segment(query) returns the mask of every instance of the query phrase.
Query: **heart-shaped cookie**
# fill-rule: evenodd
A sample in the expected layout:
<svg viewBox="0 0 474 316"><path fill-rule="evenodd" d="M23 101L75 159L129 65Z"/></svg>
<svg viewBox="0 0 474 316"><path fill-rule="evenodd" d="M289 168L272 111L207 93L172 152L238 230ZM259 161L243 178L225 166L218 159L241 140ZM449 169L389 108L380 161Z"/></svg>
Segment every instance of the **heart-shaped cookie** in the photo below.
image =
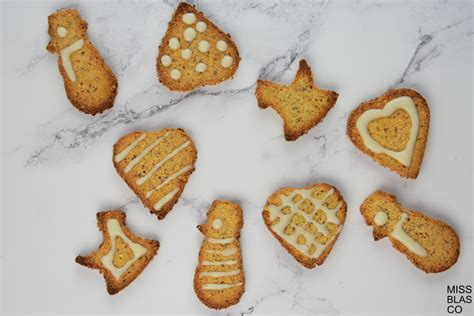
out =
<svg viewBox="0 0 474 316"><path fill-rule="evenodd" d="M384 95L364 103L352 111L349 117L347 125L347 134L357 148L370 156L381 165L389 168L404 177L411 178L416 178L419 172L428 136L430 116L429 108L424 98L414 90L406 89L388 90Z"/></svg>
<svg viewBox="0 0 474 316"><path fill-rule="evenodd" d="M323 264L333 247L338 237L344 223L346 215L347 206L343 198L337 189L329 184L321 183L301 188L283 188L272 194L267 201L262 214L265 223L270 231L295 259L307 268L313 268L317 265Z"/></svg>
<svg viewBox="0 0 474 316"><path fill-rule="evenodd" d="M197 156L197 151L191 138L182 129L164 129L156 132L138 131L126 135L118 140L113 149L113 160L115 168L119 174L136 194L147 208L160 219L164 218L179 198L188 180L189 175L194 171L194 166Z"/></svg>
<svg viewBox="0 0 474 316"><path fill-rule="evenodd" d="M220 30L217 26L205 17L203 13L195 9L192 5L182 2L178 6L168 26L167 31L160 44L159 53L156 64L158 76L161 83L171 90L180 91L190 91L203 86L217 84L230 78L235 74L240 61L239 53L235 44L229 35Z"/></svg>

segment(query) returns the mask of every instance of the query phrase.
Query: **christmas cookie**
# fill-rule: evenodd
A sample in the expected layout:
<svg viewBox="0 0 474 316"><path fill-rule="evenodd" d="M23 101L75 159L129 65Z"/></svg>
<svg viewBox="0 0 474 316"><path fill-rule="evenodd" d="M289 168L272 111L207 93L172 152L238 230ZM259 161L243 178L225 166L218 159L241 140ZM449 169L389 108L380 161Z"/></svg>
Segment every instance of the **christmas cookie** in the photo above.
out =
<svg viewBox="0 0 474 316"><path fill-rule="evenodd" d="M430 119L430 111L424 98L414 90L406 89L397 89L388 91L379 97L362 104L351 112L347 124L347 135L356 147L364 153L370 156L381 165L394 171L405 178L417 178L423 158L428 135Z"/></svg>
<svg viewBox="0 0 474 316"><path fill-rule="evenodd" d="M243 215L242 210L238 204L226 201L215 200L207 214L207 221L204 225L199 225L198 229L204 234L205 238L199 253L199 262L195 272L194 281L194 286L195 292L202 303L211 308L216 309L222 309L238 303L245 289L245 280L242 262L242 256L239 242L240 232L243 225Z"/></svg>
<svg viewBox="0 0 474 316"><path fill-rule="evenodd" d="M139 238L128 229L125 224L126 215L122 212L113 210L104 212L97 213L98 226L103 236L103 242L97 250L86 256L77 256L75 261L84 266L94 269L98 269L105 279L108 293L112 295L117 293L130 284L145 268L157 253L160 245L159 241Z"/></svg>
<svg viewBox="0 0 474 316"><path fill-rule="evenodd" d="M159 81L171 90L180 91L190 91L203 86L217 84L230 78L235 74L240 61L239 53L235 44L229 35L223 32L192 5L182 2L178 6L168 26L168 30L163 38L159 49L159 53L156 64Z"/></svg>
<svg viewBox="0 0 474 316"><path fill-rule="evenodd" d="M339 95L335 91L322 90L315 86L310 68L305 60L300 60L299 69L293 82L289 85L283 85L264 80L257 80L256 97L258 102L258 106L263 109L271 107L280 115L284 123L284 133L286 141L293 141L305 134L318 123L322 121L328 112L334 105Z"/></svg>
<svg viewBox="0 0 474 316"><path fill-rule="evenodd" d="M329 184L321 183L301 188L283 188L272 194L267 201L263 211L263 220L272 234L291 255L300 263L307 268L313 268L317 265L323 264L333 247L338 237L344 223L346 215L347 206L343 198L337 189Z"/></svg>
<svg viewBox="0 0 474 316"><path fill-rule="evenodd" d="M194 166L197 156L197 151L191 138L182 129L164 129L156 132L138 131L126 135L118 140L113 149L113 160L115 168L119 174L136 194L147 208L160 219L164 218L179 198L182 193L190 175L194 170Z"/></svg>
<svg viewBox="0 0 474 316"><path fill-rule="evenodd" d="M361 213L367 225L372 226L374 239L377 240L388 237L394 248L401 252L416 266L420 269L428 273L432 273L445 271L455 264L459 256L460 248L460 244L459 239L455 231L447 224L437 219L432 218L418 211L408 209L403 207L394 196L382 191L377 191L367 197L360 208Z"/></svg>
<svg viewBox="0 0 474 316"><path fill-rule="evenodd" d="M68 98L74 107L83 112L94 115L112 107L117 93L117 80L114 74L102 58L99 51L92 45L88 38L87 31L87 24L81 16L78 10L72 9L58 11L48 17L49 26L48 34L52 37L46 49L51 53L57 53L59 56L58 64L60 73L63 78L66 92Z"/></svg>

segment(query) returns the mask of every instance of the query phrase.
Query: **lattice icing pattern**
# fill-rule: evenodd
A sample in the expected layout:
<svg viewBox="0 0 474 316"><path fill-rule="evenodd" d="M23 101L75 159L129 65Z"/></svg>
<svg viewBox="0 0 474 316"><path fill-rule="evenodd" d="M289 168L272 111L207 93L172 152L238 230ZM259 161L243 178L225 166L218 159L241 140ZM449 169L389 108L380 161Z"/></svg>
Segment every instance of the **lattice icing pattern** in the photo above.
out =
<svg viewBox="0 0 474 316"><path fill-rule="evenodd" d="M346 208L345 203L335 189L326 185L322 186L317 185L312 187L301 189L284 189L270 198L265 207L264 216L267 225L274 235L278 236L287 244L295 248L299 254L313 261L319 259L329 245L331 245L341 230L345 215ZM287 249L295 256L291 249ZM343 211L341 215L337 213Z"/></svg>

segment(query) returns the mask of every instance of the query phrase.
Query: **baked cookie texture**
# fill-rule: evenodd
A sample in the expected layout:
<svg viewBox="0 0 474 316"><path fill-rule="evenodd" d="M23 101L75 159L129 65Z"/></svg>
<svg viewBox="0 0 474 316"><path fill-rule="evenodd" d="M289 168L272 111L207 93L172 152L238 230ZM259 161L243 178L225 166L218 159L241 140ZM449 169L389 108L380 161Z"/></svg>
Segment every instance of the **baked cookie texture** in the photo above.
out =
<svg viewBox="0 0 474 316"><path fill-rule="evenodd" d="M88 24L81 16L78 10L74 9L67 9L58 11L48 17L48 33L51 39L46 49L51 53L56 53L59 55L58 64L59 70L64 82L65 89L68 98L74 107L85 113L94 115L112 107L117 93L117 80L113 72L105 62L98 51L89 40L87 33Z"/></svg>
<svg viewBox="0 0 474 316"><path fill-rule="evenodd" d="M323 90L315 86L310 68L305 60L300 60L299 67L295 79L290 85L284 85L278 84L265 80L257 80L256 97L260 108L264 109L271 106L280 116L283 120L284 126L284 133L286 141L293 141L305 134L318 123L322 121L328 112L335 104L338 97L337 93L333 91Z"/></svg>
<svg viewBox="0 0 474 316"><path fill-rule="evenodd" d="M98 226L103 236L103 241L97 250L86 256L76 256L75 262L92 269L98 269L105 279L108 293L112 295L117 293L129 285L132 281L136 279L150 262L156 254L160 245L159 241L139 238L128 229L125 224L126 214L117 210L111 210L97 213Z"/></svg>
<svg viewBox="0 0 474 316"><path fill-rule="evenodd" d="M308 269L324 263L337 240L346 218L347 205L339 191L334 187L325 183L318 183L302 188L284 188L277 191L268 198L262 213L265 224L272 234L289 253L301 264Z"/></svg>
<svg viewBox="0 0 474 316"><path fill-rule="evenodd" d="M223 309L238 303L245 290L245 279L242 262L242 255L239 242L240 232L243 225L243 213L241 207L237 204L229 201L215 200L211 206L207 214L207 221L204 225L199 225L198 229L203 233L205 237L199 253L199 261L195 271L194 282L194 290L201 302L210 308L217 309Z"/></svg>
<svg viewBox="0 0 474 316"><path fill-rule="evenodd" d="M201 12L191 5L182 1L178 6L170 22L166 33L163 38L159 47L159 52L156 62L157 73L160 82L172 91L190 91L206 85L214 85L233 77L238 67L240 60L238 49L230 36L222 31Z"/></svg>
<svg viewBox="0 0 474 316"><path fill-rule="evenodd" d="M378 240L383 238L388 237L394 248L404 254L418 268L428 273L435 273L445 271L455 264L459 256L460 250L460 244L458 236L454 230L447 224L440 220L432 218L418 211L405 208L398 202L396 197L385 192L378 190L365 199L360 208L361 213L364 218L366 224L373 227L373 232L374 240Z"/></svg>
<svg viewBox="0 0 474 316"><path fill-rule="evenodd" d="M361 151L383 166L388 168L404 177L414 179L418 176L423 158L428 136L430 120L430 112L427 102L418 92L410 89L393 89L374 99L363 103L351 112L347 124L347 135L355 146Z"/></svg>
<svg viewBox="0 0 474 316"><path fill-rule="evenodd" d="M181 195L190 175L195 171L194 164L197 158L197 151L193 141L182 129L175 129L168 128L153 132L147 131L136 131L121 137L113 147L113 162L117 172L148 209L161 220L168 214Z"/></svg>

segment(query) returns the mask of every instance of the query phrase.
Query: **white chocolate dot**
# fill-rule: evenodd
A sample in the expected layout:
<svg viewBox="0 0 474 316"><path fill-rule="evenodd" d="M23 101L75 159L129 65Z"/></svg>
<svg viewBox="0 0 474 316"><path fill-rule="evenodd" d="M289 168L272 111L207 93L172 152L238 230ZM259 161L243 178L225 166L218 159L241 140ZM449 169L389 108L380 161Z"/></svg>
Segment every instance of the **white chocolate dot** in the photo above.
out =
<svg viewBox="0 0 474 316"><path fill-rule="evenodd" d="M203 53L207 53L209 51L210 47L210 45L208 41L204 40L199 42L198 47L199 51Z"/></svg>
<svg viewBox="0 0 474 316"><path fill-rule="evenodd" d="M181 50L181 57L186 60L190 59L192 55L192 50L188 48Z"/></svg>
<svg viewBox="0 0 474 316"><path fill-rule="evenodd" d="M206 71L207 69L207 65L205 63L199 62L201 63L196 64L195 71L201 73Z"/></svg>
<svg viewBox="0 0 474 316"><path fill-rule="evenodd" d="M182 16L182 20L185 24L190 25L196 22L196 17L194 13L186 13Z"/></svg>
<svg viewBox="0 0 474 316"><path fill-rule="evenodd" d="M212 223L212 227L216 230L218 230L222 228L223 224L222 220L218 218L216 219L214 219Z"/></svg>
<svg viewBox="0 0 474 316"><path fill-rule="evenodd" d="M221 65L223 68L227 68L231 67L231 66L233 62L233 60L231 56L227 55L223 57L221 61Z"/></svg>
<svg viewBox="0 0 474 316"><path fill-rule="evenodd" d="M169 46L172 50L176 50L180 48L180 43L178 39L174 37L170 39L168 44Z"/></svg>
<svg viewBox="0 0 474 316"><path fill-rule="evenodd" d="M207 27L206 23L201 21L200 21L196 23L196 30L202 33L206 31Z"/></svg>
<svg viewBox="0 0 474 316"><path fill-rule="evenodd" d="M227 46L228 47L226 42L222 40L220 40L216 43L216 47L219 51L224 52L224 51L227 50Z"/></svg>
<svg viewBox="0 0 474 316"><path fill-rule="evenodd" d="M68 33L67 29L61 26L57 28L57 35L62 38L65 38L66 37Z"/></svg>
<svg viewBox="0 0 474 316"><path fill-rule="evenodd" d="M378 211L374 217L374 223L378 226L382 226L386 224L388 220L388 216L386 212L382 211Z"/></svg>
<svg viewBox="0 0 474 316"><path fill-rule="evenodd" d="M170 66L172 62L172 58L168 55L163 55L161 58L161 62L163 66L168 67Z"/></svg>
<svg viewBox="0 0 474 316"><path fill-rule="evenodd" d="M170 73L170 77L174 80L179 80L181 76L181 72L180 71L176 69L172 69Z"/></svg>
<svg viewBox="0 0 474 316"><path fill-rule="evenodd" d="M185 40L189 42L192 42L195 38L197 34L195 30L192 28L190 27L185 30L183 35Z"/></svg>

